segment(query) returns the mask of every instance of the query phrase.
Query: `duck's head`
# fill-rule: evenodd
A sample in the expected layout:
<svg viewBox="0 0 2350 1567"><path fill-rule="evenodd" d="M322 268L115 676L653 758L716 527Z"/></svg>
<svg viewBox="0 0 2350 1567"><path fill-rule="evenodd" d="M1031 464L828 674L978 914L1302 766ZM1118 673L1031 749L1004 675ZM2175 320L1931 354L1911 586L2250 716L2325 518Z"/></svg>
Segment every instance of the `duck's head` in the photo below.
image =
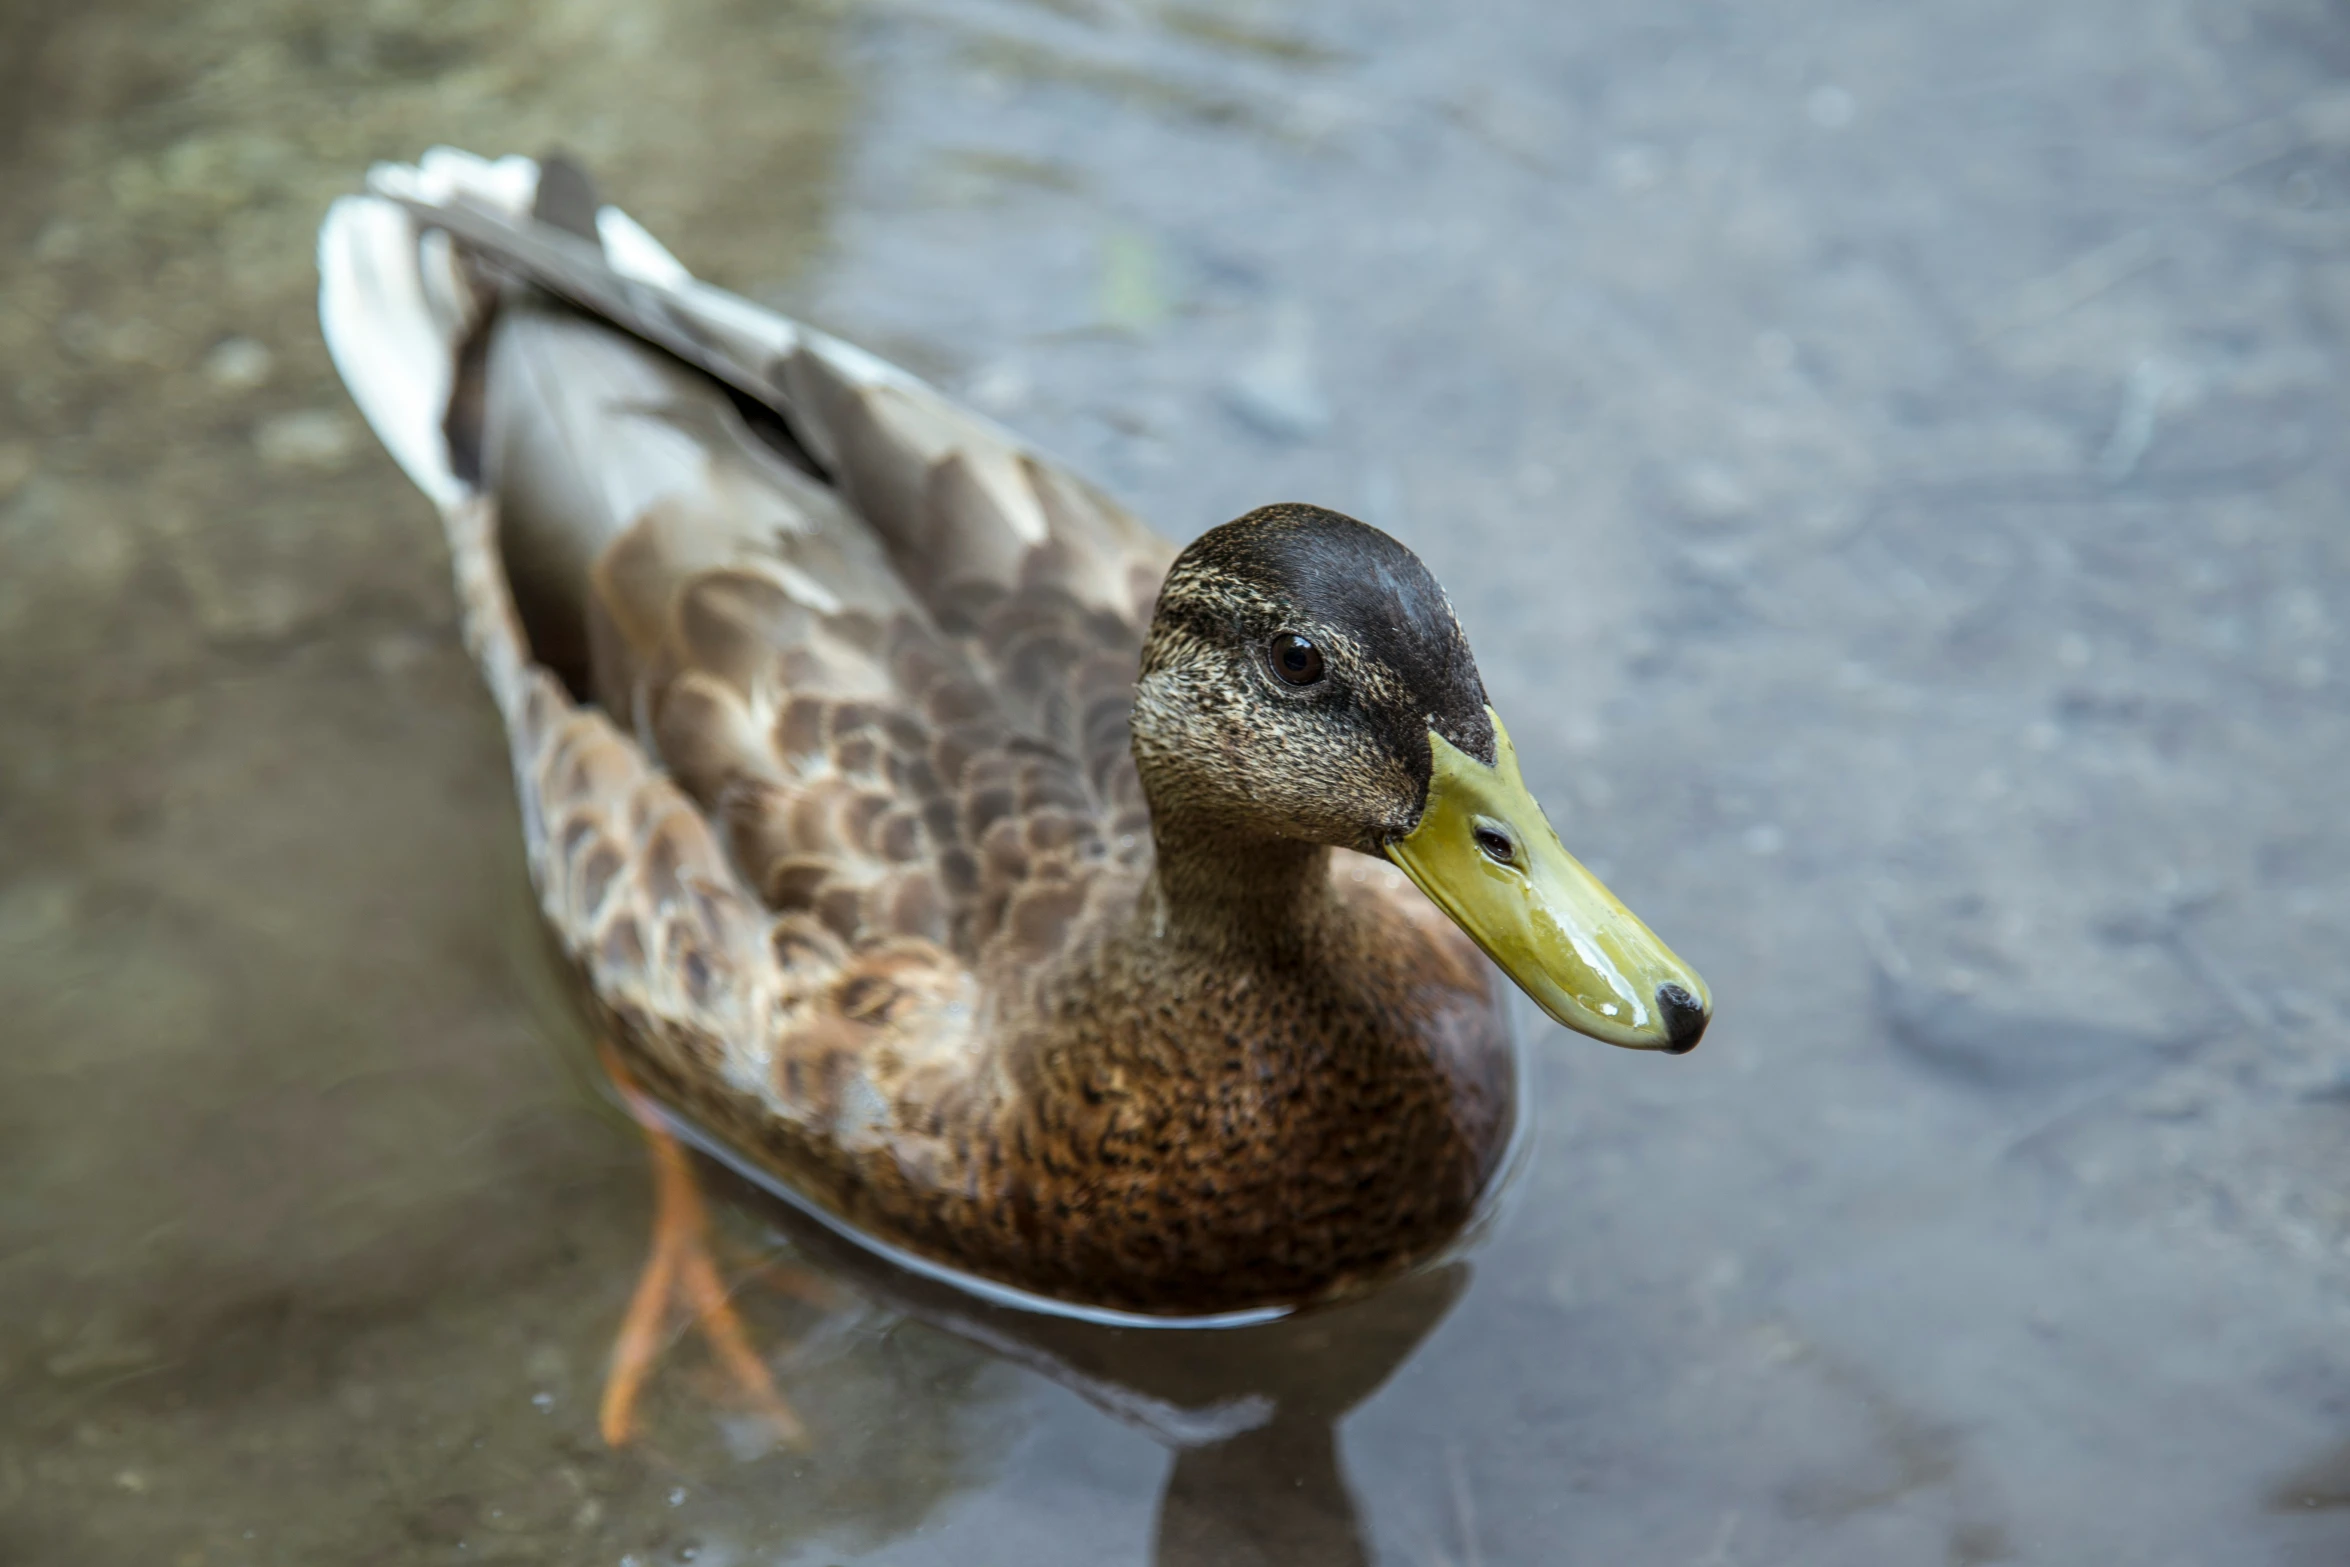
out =
<svg viewBox="0 0 2350 1567"><path fill-rule="evenodd" d="M1202 535L1169 568L1145 647L1134 712L1135 748L1156 813L1174 812L1240 847L1253 838L1328 844L1386 858L1403 871L1551 1016L1569 1028L1618 1045L1679 1053L1695 1047L1711 1014L1705 983L1566 850L1523 782L1508 735L1490 707L1470 649L1442 591L1414 553L1375 528L1315 506L1266 507Z"/></svg>

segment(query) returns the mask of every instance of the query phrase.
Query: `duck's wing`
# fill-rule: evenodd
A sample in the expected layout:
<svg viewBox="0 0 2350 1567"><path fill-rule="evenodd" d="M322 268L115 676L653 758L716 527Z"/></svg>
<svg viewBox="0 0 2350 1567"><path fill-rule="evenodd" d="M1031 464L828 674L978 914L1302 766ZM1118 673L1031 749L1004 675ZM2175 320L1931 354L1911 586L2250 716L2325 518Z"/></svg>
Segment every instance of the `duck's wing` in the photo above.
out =
<svg viewBox="0 0 2350 1567"><path fill-rule="evenodd" d="M901 372L691 278L622 216L599 214L600 246L530 217L538 169L438 153L416 169L377 170L374 195L338 202L321 234L322 316L339 369L392 453L444 510L471 644L506 719L541 906L605 1002L650 1055L665 1088L723 1128L756 1117L809 1127L812 1145L902 1144L952 1094L975 1091L971 1053L991 975L1034 971L1147 836L1123 732L1140 627L1169 551L1112 505ZM505 277L484 289L483 256Z"/></svg>
<svg viewBox="0 0 2350 1567"><path fill-rule="evenodd" d="M369 183L415 218L596 319L612 324L710 375L774 423L766 431L823 480L876 537L897 575L968 668L985 678L1020 730L1083 759L1094 797L1126 836L1146 824L1125 730L1141 637L1174 549L1099 491L913 376L857 348L694 278L620 209L598 205L563 167L563 205L594 214L592 240L451 177L455 155L442 154L418 168L379 166Z"/></svg>

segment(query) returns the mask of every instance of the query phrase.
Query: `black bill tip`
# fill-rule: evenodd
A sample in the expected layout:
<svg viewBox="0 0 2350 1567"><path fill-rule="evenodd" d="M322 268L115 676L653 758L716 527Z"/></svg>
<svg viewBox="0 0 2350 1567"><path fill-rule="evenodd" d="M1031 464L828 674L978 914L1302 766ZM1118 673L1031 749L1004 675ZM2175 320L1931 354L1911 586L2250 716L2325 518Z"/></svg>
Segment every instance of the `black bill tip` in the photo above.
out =
<svg viewBox="0 0 2350 1567"><path fill-rule="evenodd" d="M1709 1013L1703 1004L1683 986L1669 983L1659 987L1655 999L1668 1036L1667 1053L1678 1055L1692 1051L1701 1040L1709 1021Z"/></svg>

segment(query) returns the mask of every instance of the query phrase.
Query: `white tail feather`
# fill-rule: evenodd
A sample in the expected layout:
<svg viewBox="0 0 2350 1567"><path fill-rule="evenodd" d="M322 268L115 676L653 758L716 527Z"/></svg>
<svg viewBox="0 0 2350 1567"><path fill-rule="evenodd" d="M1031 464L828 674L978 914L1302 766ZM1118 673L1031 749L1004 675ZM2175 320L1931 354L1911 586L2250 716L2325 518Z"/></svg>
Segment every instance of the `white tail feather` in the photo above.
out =
<svg viewBox="0 0 2350 1567"><path fill-rule="evenodd" d="M615 271L643 282L679 289L693 282L692 274L668 249L623 210L606 204L597 213L598 237L608 260Z"/></svg>
<svg viewBox="0 0 2350 1567"><path fill-rule="evenodd" d="M365 418L412 481L446 511L467 493L450 462L443 429L454 373L454 327L436 310L426 291L416 230L404 211L387 201L347 196L334 203L319 234L320 320L330 355Z"/></svg>

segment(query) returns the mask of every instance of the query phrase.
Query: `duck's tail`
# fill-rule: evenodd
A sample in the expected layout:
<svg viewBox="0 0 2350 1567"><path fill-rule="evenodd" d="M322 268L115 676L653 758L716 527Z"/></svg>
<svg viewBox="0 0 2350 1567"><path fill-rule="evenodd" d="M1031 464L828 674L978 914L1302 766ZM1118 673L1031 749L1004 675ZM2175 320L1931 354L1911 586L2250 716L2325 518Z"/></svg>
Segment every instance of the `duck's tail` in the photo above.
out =
<svg viewBox="0 0 2350 1567"><path fill-rule="evenodd" d="M446 232L422 227L404 202L472 207L511 221L536 218L598 243L608 266L622 276L671 287L691 281L684 266L623 210L598 202L584 174L568 161L507 156L493 162L452 148L435 148L414 165L378 164L368 175L368 194L337 199L319 232L320 317L330 356L366 419L404 472L445 511L474 490L478 476L461 419L452 433L452 408L463 352L481 325L491 299L464 267Z"/></svg>
<svg viewBox="0 0 2350 1567"><path fill-rule="evenodd" d="M617 491L636 502L686 481L675 440L616 414L658 399L677 361L621 328L556 302L537 286L534 272L464 242L465 228L549 252L550 261L614 291L700 290L680 263L626 214L599 202L585 174L562 158L489 160L438 148L414 165L380 164L368 174L368 193L336 201L319 233L320 317L330 353L355 401L394 459L444 513L458 574L502 575L520 617L530 658L556 672L575 693L595 692L589 605L591 564L632 517L612 506ZM460 514L469 506L495 503L493 526ZM492 542L475 560L475 535Z"/></svg>

